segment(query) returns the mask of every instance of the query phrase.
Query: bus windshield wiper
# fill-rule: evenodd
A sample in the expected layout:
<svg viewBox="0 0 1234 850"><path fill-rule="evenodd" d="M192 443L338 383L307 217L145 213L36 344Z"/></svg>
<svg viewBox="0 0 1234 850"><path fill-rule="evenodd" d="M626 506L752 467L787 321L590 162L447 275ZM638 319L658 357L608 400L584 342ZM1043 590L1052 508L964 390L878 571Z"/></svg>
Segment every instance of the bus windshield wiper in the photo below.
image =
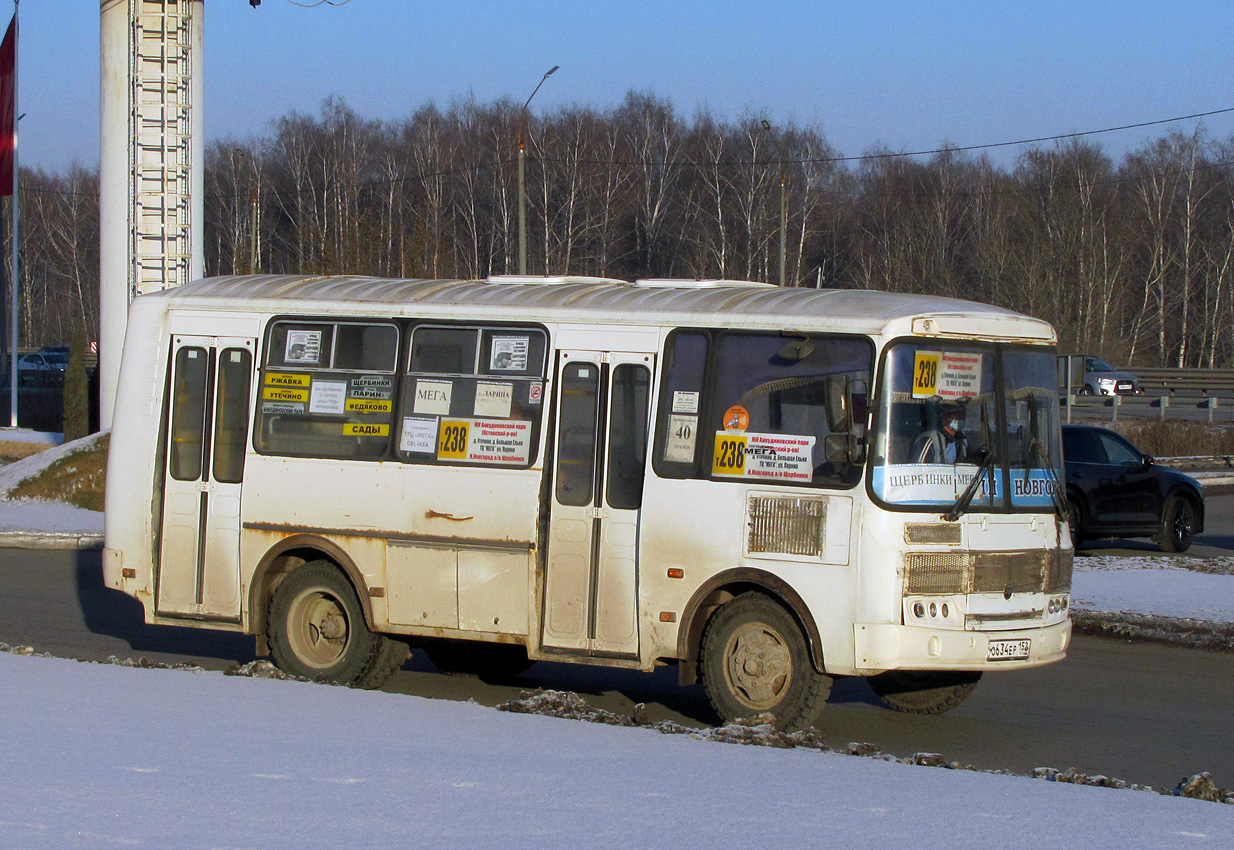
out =
<svg viewBox="0 0 1234 850"><path fill-rule="evenodd" d="M1060 481L1057 470L1048 454L1045 445L1034 436L1030 441L1029 464L1034 453L1044 462L1042 468L1046 475L1049 484L1047 488L1053 504L1059 516L1066 518L1068 514L1063 498ZM1026 486L1029 470L1026 468L1025 474Z"/></svg>
<svg viewBox="0 0 1234 850"><path fill-rule="evenodd" d="M986 449L984 458L976 473L964 491L949 510L943 514L943 518L948 521L955 521L966 512L980 485L983 478L989 474L995 460L995 452L991 449Z"/></svg>

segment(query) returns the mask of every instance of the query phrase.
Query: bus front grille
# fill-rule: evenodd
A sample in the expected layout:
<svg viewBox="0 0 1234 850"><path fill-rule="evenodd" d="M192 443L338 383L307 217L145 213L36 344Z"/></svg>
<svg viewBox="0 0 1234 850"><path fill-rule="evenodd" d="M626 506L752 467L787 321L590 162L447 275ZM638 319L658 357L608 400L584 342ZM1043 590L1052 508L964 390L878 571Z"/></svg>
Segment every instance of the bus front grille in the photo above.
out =
<svg viewBox="0 0 1234 850"><path fill-rule="evenodd" d="M909 595L988 593L1065 592L1070 590L1073 558L1072 551L1050 550L1014 552L928 553L907 553L904 557L904 594Z"/></svg>
<svg viewBox="0 0 1234 850"><path fill-rule="evenodd" d="M821 557L823 553L823 533L826 510L824 501L817 499L775 496L750 496L748 507L748 553L753 554L782 554L812 557Z"/></svg>

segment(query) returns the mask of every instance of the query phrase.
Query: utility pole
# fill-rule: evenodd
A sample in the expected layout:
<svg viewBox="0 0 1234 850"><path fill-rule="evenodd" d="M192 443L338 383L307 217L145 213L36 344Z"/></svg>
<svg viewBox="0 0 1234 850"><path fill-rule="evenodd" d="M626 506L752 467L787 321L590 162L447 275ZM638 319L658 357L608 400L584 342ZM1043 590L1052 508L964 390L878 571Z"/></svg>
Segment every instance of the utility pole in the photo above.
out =
<svg viewBox="0 0 1234 850"><path fill-rule="evenodd" d="M779 250L778 283L781 287L786 286L786 243L787 221L785 163L782 146L772 134L772 140L776 145L779 162L780 209L779 226ZM769 121L762 119L761 126L769 133L773 132Z"/></svg>
<svg viewBox="0 0 1234 850"><path fill-rule="evenodd" d="M519 209L519 254L518 269L520 275L527 275L526 248L526 219L525 160L526 116L528 107L532 99L548 77L558 70L560 66L554 65L543 76L525 103L520 113L517 142L518 150L518 187Z"/></svg>

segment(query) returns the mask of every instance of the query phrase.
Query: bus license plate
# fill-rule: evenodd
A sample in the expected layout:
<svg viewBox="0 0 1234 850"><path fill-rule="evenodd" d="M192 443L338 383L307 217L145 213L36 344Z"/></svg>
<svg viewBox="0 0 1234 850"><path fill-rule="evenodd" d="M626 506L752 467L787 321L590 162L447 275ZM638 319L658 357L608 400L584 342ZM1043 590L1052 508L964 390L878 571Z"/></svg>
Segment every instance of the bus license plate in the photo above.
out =
<svg viewBox="0 0 1234 850"><path fill-rule="evenodd" d="M1031 643L1031 639L1020 639L1018 640L990 640L987 649L987 661L1024 660L1029 658Z"/></svg>

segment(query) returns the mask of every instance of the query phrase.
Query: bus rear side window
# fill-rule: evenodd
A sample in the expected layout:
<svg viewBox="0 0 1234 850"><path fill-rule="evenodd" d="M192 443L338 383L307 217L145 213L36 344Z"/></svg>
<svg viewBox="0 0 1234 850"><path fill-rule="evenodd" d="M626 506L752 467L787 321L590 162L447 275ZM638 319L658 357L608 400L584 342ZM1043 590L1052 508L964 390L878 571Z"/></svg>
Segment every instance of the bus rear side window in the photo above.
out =
<svg viewBox="0 0 1234 850"><path fill-rule="evenodd" d="M255 432L255 446L263 453L297 456L351 459L377 459L387 456L392 432L399 331L394 324L356 321L322 322L276 321L268 335Z"/></svg>

